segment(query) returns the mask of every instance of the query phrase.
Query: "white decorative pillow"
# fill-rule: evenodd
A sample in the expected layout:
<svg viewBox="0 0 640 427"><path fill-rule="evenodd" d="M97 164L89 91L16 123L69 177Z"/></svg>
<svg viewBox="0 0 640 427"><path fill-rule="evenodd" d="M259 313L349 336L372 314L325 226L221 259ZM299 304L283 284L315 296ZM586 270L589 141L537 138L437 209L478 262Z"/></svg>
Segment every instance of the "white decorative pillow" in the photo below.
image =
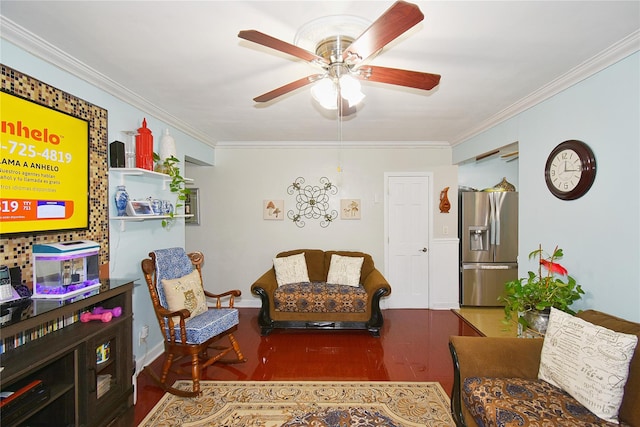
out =
<svg viewBox="0 0 640 427"><path fill-rule="evenodd" d="M327 276L327 283L332 284L347 285L356 287L360 285L360 275L364 257L356 257L342 256L332 253L329 270Z"/></svg>
<svg viewBox="0 0 640 427"><path fill-rule="evenodd" d="M206 299L202 285L200 276L197 270L193 270L192 272L180 278L174 279L163 279L162 283L168 307L167 308L172 311L176 311L185 308L190 311L191 315L187 321L198 315L207 311ZM179 317L173 317L174 322L179 322Z"/></svg>
<svg viewBox="0 0 640 427"><path fill-rule="evenodd" d="M293 283L310 282L304 253L299 254L293 255L286 257L282 257L274 258L273 261L278 286Z"/></svg>
<svg viewBox="0 0 640 427"><path fill-rule="evenodd" d="M552 308L542 350L538 378L546 381L564 390L597 416L609 422L618 423L618 412L623 398L624 388L629 372L629 367L638 339L635 335L619 333L603 327L595 325L566 313Z"/></svg>

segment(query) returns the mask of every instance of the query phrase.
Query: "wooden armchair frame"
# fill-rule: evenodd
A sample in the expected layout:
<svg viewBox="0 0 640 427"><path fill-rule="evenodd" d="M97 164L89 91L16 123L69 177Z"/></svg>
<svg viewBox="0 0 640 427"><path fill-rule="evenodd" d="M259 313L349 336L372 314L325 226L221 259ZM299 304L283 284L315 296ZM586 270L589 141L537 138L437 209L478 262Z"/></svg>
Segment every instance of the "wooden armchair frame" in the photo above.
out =
<svg viewBox="0 0 640 427"><path fill-rule="evenodd" d="M148 366L143 369L152 378L166 391L172 394L185 397L192 397L200 394L200 382L202 370L217 362L226 363L238 363L246 361L233 334L237 329L237 324L226 330L199 343L188 343L187 338L186 321L192 314L186 309L175 311L170 311L161 304L157 289L156 252L149 252L150 258L142 260L141 265L151 298L158 323L164 338L165 358L160 378ZM234 298L241 296L241 291L237 290L228 291L221 294L215 294L204 290L206 298L215 300L215 307L210 306L209 310L228 308L234 308ZM187 370L181 368L185 365L191 365L190 371L193 383L192 391L179 390L166 383L170 371L180 375L189 374ZM204 255L200 251L186 254L197 271L202 284L201 266L204 260ZM230 339L231 347L224 347L213 345L226 336ZM236 352L237 359L225 360L221 359L232 350ZM178 362L185 357L190 357L190 362L179 365ZM228 299L228 307L223 307L223 299ZM179 324L174 323L175 317L179 317ZM210 350L214 350L213 355L208 354ZM179 325L179 337L176 332Z"/></svg>

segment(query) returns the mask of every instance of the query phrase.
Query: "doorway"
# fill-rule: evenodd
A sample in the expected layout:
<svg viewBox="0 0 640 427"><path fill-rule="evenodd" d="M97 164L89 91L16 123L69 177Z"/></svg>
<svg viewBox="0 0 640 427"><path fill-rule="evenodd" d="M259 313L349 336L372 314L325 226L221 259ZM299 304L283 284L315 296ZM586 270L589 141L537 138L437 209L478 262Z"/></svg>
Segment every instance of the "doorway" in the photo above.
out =
<svg viewBox="0 0 640 427"><path fill-rule="evenodd" d="M392 288L392 295L384 301L386 308L429 308L429 256L432 180L432 174L425 172L417 173L385 173L385 275Z"/></svg>

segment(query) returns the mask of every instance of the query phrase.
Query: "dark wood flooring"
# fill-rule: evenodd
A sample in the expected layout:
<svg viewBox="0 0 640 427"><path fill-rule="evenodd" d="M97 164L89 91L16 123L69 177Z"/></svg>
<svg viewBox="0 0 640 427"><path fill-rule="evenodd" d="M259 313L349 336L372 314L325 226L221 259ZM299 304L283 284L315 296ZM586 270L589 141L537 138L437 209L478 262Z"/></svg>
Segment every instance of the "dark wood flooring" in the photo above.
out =
<svg viewBox="0 0 640 427"><path fill-rule="evenodd" d="M438 381L449 394L453 383L453 368L448 346L449 335L479 336L476 331L450 310L400 309L384 310L384 325L380 338L375 338L365 331L325 331L277 330L268 336L262 338L257 322L258 309L240 308L240 326L235 335L247 360L246 363L230 365L215 365L208 368L203 375L203 380L275 381L279 380L356 381ZM164 394L145 374L139 374L137 385L137 402L132 412L137 426ZM157 374L161 371L162 357L150 364Z"/></svg>

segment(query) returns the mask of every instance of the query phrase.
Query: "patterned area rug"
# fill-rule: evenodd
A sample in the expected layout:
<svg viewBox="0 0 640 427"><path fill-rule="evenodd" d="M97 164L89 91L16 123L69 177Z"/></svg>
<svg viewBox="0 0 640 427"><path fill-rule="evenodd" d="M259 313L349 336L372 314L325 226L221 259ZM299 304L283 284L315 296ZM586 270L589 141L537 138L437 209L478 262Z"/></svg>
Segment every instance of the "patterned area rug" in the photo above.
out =
<svg viewBox="0 0 640 427"><path fill-rule="evenodd" d="M294 427L312 426L317 427L397 427L454 426L450 413L449 399L439 383L434 382L234 382L201 381L202 395L196 398L182 398L166 393L139 426L157 426ZM190 381L176 381L175 387L188 390L191 386Z"/></svg>

